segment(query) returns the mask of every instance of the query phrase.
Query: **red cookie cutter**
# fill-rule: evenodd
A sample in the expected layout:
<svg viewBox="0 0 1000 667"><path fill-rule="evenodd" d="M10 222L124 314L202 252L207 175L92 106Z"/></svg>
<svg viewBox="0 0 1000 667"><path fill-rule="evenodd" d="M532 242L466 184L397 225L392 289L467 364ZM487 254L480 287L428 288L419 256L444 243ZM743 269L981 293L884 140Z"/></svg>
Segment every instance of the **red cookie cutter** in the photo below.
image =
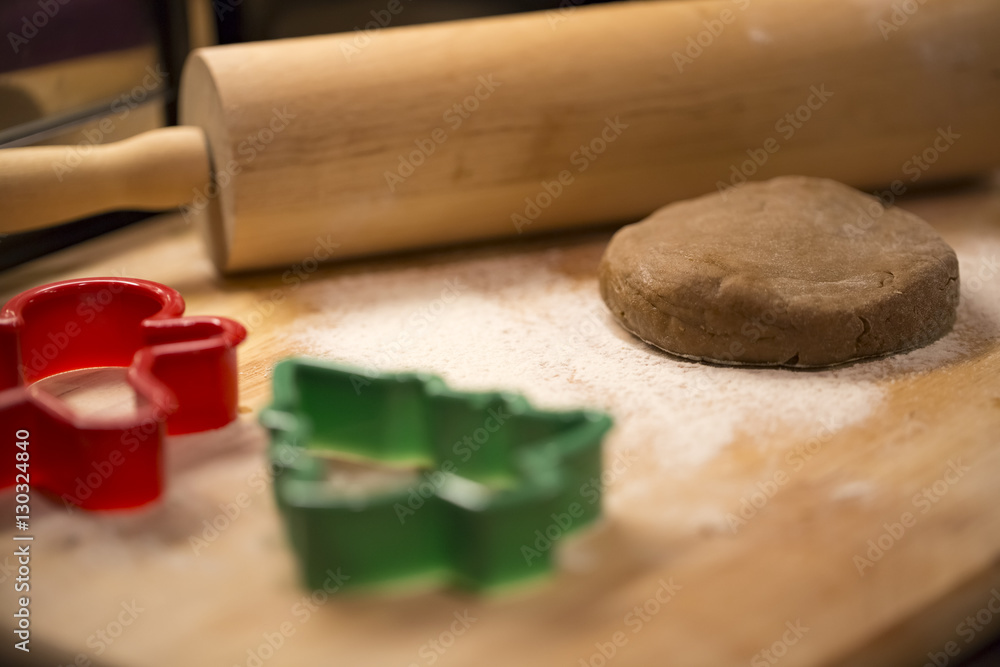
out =
<svg viewBox="0 0 1000 667"><path fill-rule="evenodd" d="M114 509L138 506L159 498L163 485L162 445L164 436L218 428L235 419L238 405L236 347L246 336L246 329L235 321L218 317L182 317L185 304L179 292L158 283L138 279L92 278L43 285L15 296L0 311L0 452L8 454L0 464L0 485L27 484L86 509ZM38 380L64 371L103 366L129 367L127 377L137 396L137 412L126 418L75 414L62 400L28 386ZM30 443L18 448L17 441Z"/></svg>

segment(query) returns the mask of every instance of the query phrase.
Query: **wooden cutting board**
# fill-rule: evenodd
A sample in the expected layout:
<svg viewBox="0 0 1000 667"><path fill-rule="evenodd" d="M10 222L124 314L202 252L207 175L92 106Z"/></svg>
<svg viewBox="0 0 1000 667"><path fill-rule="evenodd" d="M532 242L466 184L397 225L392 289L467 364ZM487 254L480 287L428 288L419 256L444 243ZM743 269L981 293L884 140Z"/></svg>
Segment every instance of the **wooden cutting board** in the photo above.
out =
<svg viewBox="0 0 1000 667"><path fill-rule="evenodd" d="M311 351L303 323L330 322L331 350L341 329L345 348L385 309L413 310L425 303L420 278L452 266L473 275L489 271L526 295L552 288L517 268L544 263L552 281L571 281L582 308L597 309L595 266L610 233L604 232L347 264L307 271L308 291L278 272L220 280L200 252L198 234L177 216L165 216L10 271L4 277L1 298L49 281L97 275L135 276L167 283L184 293L190 314L222 314L254 325L240 352L242 417L221 431L172 439L168 444L169 493L162 503L137 512L86 514L33 498L32 660L55 664L187 665L667 665L902 665L965 658L1000 629L1000 551L1000 270L1000 188L983 187L908 198L904 205L934 223L963 259L963 317L974 321L944 356L925 353L928 364L882 362L883 373L864 376L878 396L864 416L824 431L819 420L784 420L780 410L737 428L711 456L665 468L660 450L635 435L628 399L614 383L592 386L593 406L610 410L618 423L606 446L608 461L628 449L638 460L607 487L607 518L601 526L565 545L559 575L546 585L487 600L439 590L379 598L336 595L312 599L299 587L264 471L264 437L255 414L269 399L269 369L282 356ZM496 367L518 364L518 341L546 338L557 324L531 311L528 299L511 327L478 332ZM488 280L472 285L463 308L488 320L501 292ZM0 560L8 661L13 595L12 548ZM620 336L621 346L648 357L652 379L684 364ZM832 375L771 371L765 386L863 375L864 366ZM534 368L515 389L545 403L547 387ZM240 512L213 538L204 526L235 502ZM424 360L416 345L388 359L399 368ZM396 287L373 299L381 285ZM691 453L699 443L678 443Z"/></svg>

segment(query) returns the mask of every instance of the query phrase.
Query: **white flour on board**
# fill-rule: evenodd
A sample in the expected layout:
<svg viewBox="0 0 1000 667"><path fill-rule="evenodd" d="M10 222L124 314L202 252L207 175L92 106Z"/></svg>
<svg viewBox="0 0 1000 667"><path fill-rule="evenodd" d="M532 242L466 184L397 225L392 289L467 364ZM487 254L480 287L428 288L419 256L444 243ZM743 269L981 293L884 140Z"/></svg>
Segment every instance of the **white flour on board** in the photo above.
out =
<svg viewBox="0 0 1000 667"><path fill-rule="evenodd" d="M928 347L906 354L829 370L805 372L774 369L723 368L674 359L639 342L614 323L599 296L595 276L573 276L559 270L574 248L527 251L517 255L442 262L436 265L367 272L304 285L300 298L316 312L299 316L292 346L303 354L377 370L420 370L440 375L454 388L472 390L502 389L524 393L536 406L548 408L590 407L610 412L617 426L605 442L609 457L629 446L653 447L654 457L643 457L675 473L694 469L716 456L741 429L765 434L781 428L799 428L806 434L827 423L842 428L867 417L883 398L885 383L906 374L923 371L962 357L977 340L996 336L1000 326L1000 300L996 297L1000 274L980 284L967 280L1000 251L1000 242L996 238L961 248L962 296L958 323L952 333Z"/></svg>

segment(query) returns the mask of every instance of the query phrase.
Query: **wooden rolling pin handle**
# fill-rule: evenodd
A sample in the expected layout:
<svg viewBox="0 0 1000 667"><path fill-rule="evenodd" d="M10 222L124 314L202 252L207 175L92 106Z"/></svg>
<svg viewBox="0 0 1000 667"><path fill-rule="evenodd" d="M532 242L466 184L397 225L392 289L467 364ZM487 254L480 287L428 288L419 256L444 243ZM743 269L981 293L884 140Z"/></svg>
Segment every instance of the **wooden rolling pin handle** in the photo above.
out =
<svg viewBox="0 0 1000 667"><path fill-rule="evenodd" d="M3 205L3 213L0 217L0 233L10 233L40 228L111 210L165 210L190 202L198 191L204 191L211 177L206 137L198 127L170 127L150 131L119 142L94 146L43 146L0 150L0 201Z"/></svg>

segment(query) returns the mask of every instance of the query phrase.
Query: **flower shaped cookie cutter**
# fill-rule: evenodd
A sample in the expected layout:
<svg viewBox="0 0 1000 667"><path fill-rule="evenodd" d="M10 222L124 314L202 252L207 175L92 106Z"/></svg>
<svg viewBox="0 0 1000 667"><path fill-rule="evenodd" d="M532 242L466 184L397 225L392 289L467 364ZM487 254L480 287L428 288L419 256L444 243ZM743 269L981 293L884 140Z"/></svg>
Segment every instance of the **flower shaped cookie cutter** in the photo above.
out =
<svg viewBox="0 0 1000 667"><path fill-rule="evenodd" d="M243 325L220 317L182 317L185 305L179 292L155 282L127 278L90 278L43 285L15 296L0 311L0 426L9 456L0 480L0 486L25 483L85 509L115 509L139 506L159 498L163 487L162 445L164 434L182 434L222 427L234 419L237 412L236 346L247 336ZM60 398L30 388L33 382L65 371L104 366L128 367L127 378L136 393L136 413L125 418L74 413ZM15 469L15 453L27 450L26 465ZM15 441L28 441L30 445L16 450Z"/></svg>
<svg viewBox="0 0 1000 667"><path fill-rule="evenodd" d="M474 590L493 589L551 573L553 547L562 537L593 522L600 514L602 441L612 422L608 416L592 411L550 412L534 409L522 396L500 393L468 393L451 390L440 378L421 374L376 374L318 361L288 359L275 366L273 404L260 415L270 433L276 497L307 586L321 589L334 571L343 571L345 588L376 588L429 581ZM331 474L331 460L380 466Z"/></svg>

